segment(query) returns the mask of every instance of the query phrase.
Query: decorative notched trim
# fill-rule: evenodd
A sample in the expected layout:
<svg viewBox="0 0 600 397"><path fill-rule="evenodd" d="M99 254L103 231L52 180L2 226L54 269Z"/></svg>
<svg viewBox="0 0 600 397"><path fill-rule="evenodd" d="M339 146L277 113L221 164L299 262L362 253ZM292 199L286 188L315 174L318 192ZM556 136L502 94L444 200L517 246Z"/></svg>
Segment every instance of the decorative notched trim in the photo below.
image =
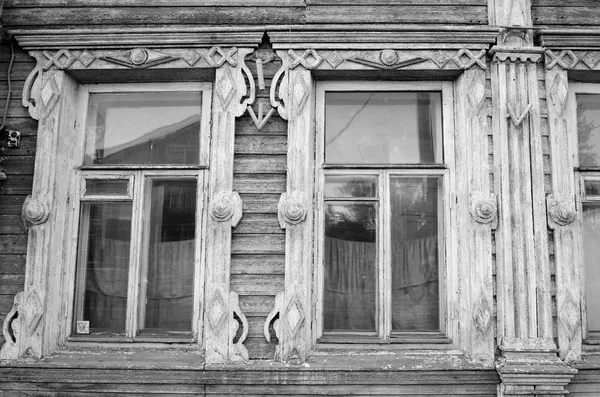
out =
<svg viewBox="0 0 600 397"><path fill-rule="evenodd" d="M34 199L30 194L25 200L22 207L22 213L21 218L23 225L27 228L44 223L48 219L49 213L49 206L43 199L35 198Z"/></svg>
<svg viewBox="0 0 600 397"><path fill-rule="evenodd" d="M217 194L211 201L210 206L210 214L213 219L218 222L225 222L231 220L232 227L237 226L242 216L242 201L238 193L234 191L229 193L222 192Z"/></svg>
<svg viewBox="0 0 600 397"><path fill-rule="evenodd" d="M281 332L280 321L281 313L284 307L285 303L285 297L284 292L281 292L276 295L273 309L267 317L264 324L263 331L266 340L270 343L272 342L271 337L270 329L272 324L275 333L277 338L281 340Z"/></svg>
<svg viewBox="0 0 600 397"><path fill-rule="evenodd" d="M21 291L16 294L14 298L14 302L12 307L8 314L5 317L2 330L5 341L5 343L0 350L0 359L13 359L18 358L19 346L19 336L18 332L19 328L18 323L20 320L18 316L23 302L23 296L24 292Z"/></svg>
<svg viewBox="0 0 600 397"><path fill-rule="evenodd" d="M557 66L558 66L564 69L590 70L600 70L600 51L577 51L569 50L555 51L548 49L545 52L545 67L549 70Z"/></svg>
<svg viewBox="0 0 600 397"><path fill-rule="evenodd" d="M476 222L483 224L489 224L492 229L497 228L498 216L497 198L495 194L490 194L481 192L471 193L470 202L470 211L471 215Z"/></svg>
<svg viewBox="0 0 600 397"><path fill-rule="evenodd" d="M568 225L575 221L576 217L575 203L573 199L554 195L555 194L549 194L546 199L548 220L548 225L551 229L555 229L556 227Z"/></svg>
<svg viewBox="0 0 600 397"><path fill-rule="evenodd" d="M295 225L304 221L306 217L307 213L306 198L300 193L294 192L290 194L283 193L280 198L278 205L278 218L280 226L283 229L290 225Z"/></svg>
<svg viewBox="0 0 600 397"><path fill-rule="evenodd" d="M532 104L527 104L521 112L517 114L516 107L514 104L507 104L507 113L506 117L510 119L515 127L520 126L523 121L527 116L532 108Z"/></svg>
<svg viewBox="0 0 600 397"><path fill-rule="evenodd" d="M230 317L230 335L232 335L232 339L230 343L229 354L229 361L236 362L247 362L249 359L248 349L243 344L247 337L249 329L248 322L239 305L239 295L231 290L230 295L230 307L233 313ZM241 325L242 329L242 333L236 342L234 340Z"/></svg>

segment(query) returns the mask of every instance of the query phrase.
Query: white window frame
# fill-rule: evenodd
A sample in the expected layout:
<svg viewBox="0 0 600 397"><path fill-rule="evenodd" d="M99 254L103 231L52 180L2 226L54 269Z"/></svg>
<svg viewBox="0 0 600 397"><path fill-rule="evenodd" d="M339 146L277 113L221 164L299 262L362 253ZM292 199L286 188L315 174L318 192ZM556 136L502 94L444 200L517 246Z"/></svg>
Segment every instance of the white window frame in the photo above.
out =
<svg viewBox="0 0 600 397"><path fill-rule="evenodd" d="M596 331L591 336L588 327L587 294L585 284L586 273L585 266L585 253L583 249L583 203L600 203L600 198L587 198L585 192L585 180L600 181L600 166L596 167L588 167L580 168L579 161L577 119L577 103L576 98L577 94L591 94L600 96L600 83L569 82L569 100L568 105L571 111L571 125L570 131L574 131L571 135L573 151L572 155L575 175L577 213L581 215L578 217L580 234L581 248L580 258L581 258L580 268L581 282L581 318L583 342L587 344L600 344L600 332Z"/></svg>
<svg viewBox="0 0 600 397"><path fill-rule="evenodd" d="M454 303L452 298L450 282L457 271L453 253L453 242L455 238L451 233L453 224L451 205L454 189L454 86L452 81L425 81L421 82L389 81L325 81L316 83L316 134L315 193L316 203L314 243L315 250L314 296L315 308L313 334L313 343L385 343L419 345L434 348L452 346L452 325L449 318ZM441 214L439 277L440 299L439 305L440 317L440 332L395 332L393 338L391 334L391 266L385 265L382 261L391 262L390 240L384 237L389 236L390 230L389 216L379 215L378 235L378 297L377 308L381 307L389 314L377 313L377 337L370 336L360 337L343 337L346 333L324 338L323 329L323 306L324 280L323 265L324 221L324 176L338 173L349 174L380 174L378 187L380 207L389 215L390 197L384 197L390 175L416 176L420 175L441 176L443 189L439 205ZM442 133L441 137L442 161L439 166L431 167L417 165L404 167L380 165L365 167L328 165L325 169L324 153L325 91L384 91L407 92L440 91L442 95ZM379 288L382 284L387 288Z"/></svg>
<svg viewBox="0 0 600 397"><path fill-rule="evenodd" d="M202 333L202 299L204 292L205 247L206 213L206 207L210 145L210 127L212 92L212 84L205 82L188 82L182 83L106 84L93 84L80 86L78 97L76 125L76 138L74 155L79 165L73 172L78 192L73 196L78 198L72 208L70 234L75 239L69 254L67 290L69 306L66 325L70 327L68 343L91 342L150 342L173 343L192 343L200 340ZM202 103L199 144L200 148L198 165L96 165L84 166L86 133L85 129L90 94L100 93L175 92L201 92ZM185 178L197 178L197 191L194 266L194 291L191 336L187 338L175 338L167 336L137 335L139 327L138 322L142 312L140 301L142 294L140 283L145 267L148 239L149 224L144 224L144 219L148 219L149 204L150 180ZM81 203L88 201L103 202L132 201L132 214L130 258L127 305L126 332L124 337L85 335L75 333L73 329L73 321L75 306L76 275ZM129 179L128 195L85 195L86 179Z"/></svg>

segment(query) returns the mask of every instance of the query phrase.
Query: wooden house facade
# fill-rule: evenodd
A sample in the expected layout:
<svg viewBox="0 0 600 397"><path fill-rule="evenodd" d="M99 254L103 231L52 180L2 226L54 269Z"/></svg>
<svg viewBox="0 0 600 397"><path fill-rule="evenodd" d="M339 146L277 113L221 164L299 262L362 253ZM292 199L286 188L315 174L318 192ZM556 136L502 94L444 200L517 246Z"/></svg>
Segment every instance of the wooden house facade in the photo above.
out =
<svg viewBox="0 0 600 397"><path fill-rule="evenodd" d="M0 108L7 108L0 153L0 386L0 396L188 395L585 396L600 396L600 266L596 261L600 176L596 145L600 145L600 5L594 0L170 0L4 0L0 9L3 30L11 35L0 51L0 92Z"/></svg>

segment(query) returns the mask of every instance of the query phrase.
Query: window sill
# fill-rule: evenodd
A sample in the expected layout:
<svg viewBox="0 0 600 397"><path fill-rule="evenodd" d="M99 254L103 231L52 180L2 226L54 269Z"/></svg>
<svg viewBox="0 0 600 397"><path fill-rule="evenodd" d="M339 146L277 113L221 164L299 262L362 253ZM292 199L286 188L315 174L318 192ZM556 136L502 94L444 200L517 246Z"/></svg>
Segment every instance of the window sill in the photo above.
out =
<svg viewBox="0 0 600 397"><path fill-rule="evenodd" d="M452 340L440 332L416 332L412 333L393 334L391 338L383 340L375 336L361 335L337 334L325 335L317 340L318 344L329 345L327 344L346 345L370 345L374 347L381 346L388 348L392 345L408 345L415 346L432 345L436 346L441 345L452 345Z"/></svg>

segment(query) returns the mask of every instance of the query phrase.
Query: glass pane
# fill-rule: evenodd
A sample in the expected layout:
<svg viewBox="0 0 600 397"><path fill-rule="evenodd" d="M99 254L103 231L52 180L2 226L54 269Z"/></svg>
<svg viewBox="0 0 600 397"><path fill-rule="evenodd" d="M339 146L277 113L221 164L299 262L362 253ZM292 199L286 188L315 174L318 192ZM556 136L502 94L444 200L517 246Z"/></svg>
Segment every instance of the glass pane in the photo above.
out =
<svg viewBox="0 0 600 397"><path fill-rule="evenodd" d="M585 275L585 288L587 299L587 309L588 331L600 331L600 264L599 260L600 256L600 219L600 204L583 203L584 239Z"/></svg>
<svg viewBox="0 0 600 397"><path fill-rule="evenodd" d="M199 164L199 137L201 113L201 92L140 92L129 93L90 94L88 116L86 126L86 147L84 165L136 164L141 165L174 164Z"/></svg>
<svg viewBox="0 0 600 397"><path fill-rule="evenodd" d="M596 166L600 165L600 95L584 94L576 94L577 106L577 124L578 142L579 166Z"/></svg>
<svg viewBox="0 0 600 397"><path fill-rule="evenodd" d="M330 164L389 164L412 163L441 163L441 133L442 129L441 92L327 92L325 98L325 161Z"/></svg>
<svg viewBox="0 0 600 397"><path fill-rule="evenodd" d="M440 216L438 206L441 178L437 177L400 177L392 176L390 181L391 216L392 290L392 331L436 331L440 329L439 316L439 231Z"/></svg>
<svg viewBox="0 0 600 397"><path fill-rule="evenodd" d="M324 282L324 332L347 331L376 331L377 267L377 243L376 239L377 215L376 203L325 203Z"/></svg>
<svg viewBox="0 0 600 397"><path fill-rule="evenodd" d="M86 195L127 195L128 191L129 179L121 179L117 180L113 179L109 180L97 179L86 179Z"/></svg>
<svg viewBox="0 0 600 397"><path fill-rule="evenodd" d="M130 250L132 202L115 202L107 203L83 202L81 206L81 216L78 249L78 259L76 279L76 291L73 329L77 330L77 321L88 321L91 333L105 332L112 333L125 333Z"/></svg>
<svg viewBox="0 0 600 397"><path fill-rule="evenodd" d="M586 180L584 181L585 191L585 195L586 199L589 199L600 198L600 179L599 181L595 180Z"/></svg>
<svg viewBox="0 0 600 397"><path fill-rule="evenodd" d="M169 180L153 180L151 189L149 246L147 276L145 287L146 295L145 316L139 330L154 331L166 330L173 331L191 331L192 321L194 282L196 211L196 179L173 179Z"/></svg>
<svg viewBox="0 0 600 397"><path fill-rule="evenodd" d="M375 175L329 175L325 177L325 197L341 198L352 197L357 197L361 198L366 197L377 197L377 187L378 177Z"/></svg>

